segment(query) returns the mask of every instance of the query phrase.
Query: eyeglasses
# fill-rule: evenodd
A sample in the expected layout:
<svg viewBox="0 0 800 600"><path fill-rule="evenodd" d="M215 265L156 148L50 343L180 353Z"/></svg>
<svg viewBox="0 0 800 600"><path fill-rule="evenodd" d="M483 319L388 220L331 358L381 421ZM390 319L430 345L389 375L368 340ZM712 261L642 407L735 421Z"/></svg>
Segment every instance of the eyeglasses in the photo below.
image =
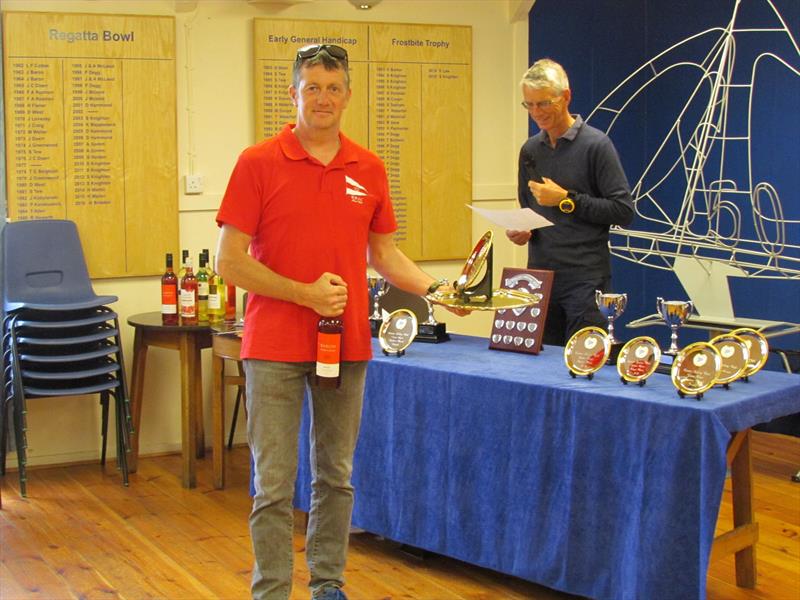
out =
<svg viewBox="0 0 800 600"><path fill-rule="evenodd" d="M323 51L327 52L333 58L344 61L348 61L348 54L346 49L338 45L326 44L312 44L300 48L297 52L296 61L311 59L315 57Z"/></svg>
<svg viewBox="0 0 800 600"><path fill-rule="evenodd" d="M526 110L530 111L535 107L541 110L549 109L553 104L557 103L561 100L561 96L557 98L535 102L522 101L521 104Z"/></svg>

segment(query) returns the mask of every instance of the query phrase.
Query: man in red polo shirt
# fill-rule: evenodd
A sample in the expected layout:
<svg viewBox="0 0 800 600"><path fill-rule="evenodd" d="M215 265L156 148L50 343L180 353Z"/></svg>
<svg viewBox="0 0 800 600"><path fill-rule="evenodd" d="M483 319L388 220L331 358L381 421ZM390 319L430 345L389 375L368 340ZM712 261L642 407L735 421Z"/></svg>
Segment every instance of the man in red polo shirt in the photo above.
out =
<svg viewBox="0 0 800 600"><path fill-rule="evenodd" d="M220 232L217 269L226 281L249 291L242 351L247 384L248 440L255 465L255 496L249 523L255 558L252 588L253 598L289 600L292 574L292 503L296 471L298 434L304 392L308 385L312 397L311 461L314 476L306 548L314 600L345 600L341 591L353 501L352 462L360 421L367 360L372 358L366 283L367 262L393 285L420 296L444 284L423 272L394 245L395 222L384 166L377 156L340 134L340 121L351 95L346 50L334 45L312 45L298 50L289 93L297 109L296 125L287 125L279 134L245 150L239 157L217 216ZM339 317L343 320L341 386L334 390L318 388L314 380L317 329L320 316Z"/></svg>

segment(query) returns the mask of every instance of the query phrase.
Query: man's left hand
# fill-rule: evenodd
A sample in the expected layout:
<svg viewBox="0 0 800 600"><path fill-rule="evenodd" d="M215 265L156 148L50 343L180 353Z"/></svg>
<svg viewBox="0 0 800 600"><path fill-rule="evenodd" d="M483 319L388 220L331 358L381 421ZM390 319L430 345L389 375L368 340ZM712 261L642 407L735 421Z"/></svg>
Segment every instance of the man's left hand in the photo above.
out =
<svg viewBox="0 0 800 600"><path fill-rule="evenodd" d="M544 183L538 183L532 180L528 181L528 185L534 198L540 206L557 206L567 195L568 191L547 177L543 177Z"/></svg>

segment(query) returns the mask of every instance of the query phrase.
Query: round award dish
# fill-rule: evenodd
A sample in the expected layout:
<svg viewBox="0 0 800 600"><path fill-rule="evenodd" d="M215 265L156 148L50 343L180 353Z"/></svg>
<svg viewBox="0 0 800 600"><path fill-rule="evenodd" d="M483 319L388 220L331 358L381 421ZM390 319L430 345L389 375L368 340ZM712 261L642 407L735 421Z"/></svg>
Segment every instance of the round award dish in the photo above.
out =
<svg viewBox="0 0 800 600"><path fill-rule="evenodd" d="M606 331L598 327L590 326L577 331L566 344L564 351L564 358L566 365L573 375L590 375L597 371L605 365L610 352L610 343Z"/></svg>
<svg viewBox="0 0 800 600"><path fill-rule="evenodd" d="M513 289L500 288L492 292L492 297L487 299L475 299L471 302L463 298L454 292L435 292L424 297L434 304L462 309L468 311L494 311L500 309L507 309L520 308L540 303L542 295L538 293L529 293Z"/></svg>
<svg viewBox="0 0 800 600"><path fill-rule="evenodd" d="M695 395L699 397L716 383L720 374L721 360L720 354L716 347L707 342L695 342L680 350L672 365L671 372L671 380L681 395Z"/></svg>
<svg viewBox="0 0 800 600"><path fill-rule="evenodd" d="M756 373L763 367L766 362L768 357L769 347L766 337L761 333L751 328L740 328L730 332L731 335L735 335L743 339L749 351L749 357L747 367L741 377L748 377Z"/></svg>
<svg viewBox="0 0 800 600"><path fill-rule="evenodd" d="M661 356L661 351L659 345L652 337L642 336L629 340L621 349L617 359L617 370L623 381L640 383L647 379L658 367Z"/></svg>
<svg viewBox="0 0 800 600"><path fill-rule="evenodd" d="M378 336L380 345L386 353L400 355L409 346L417 334L418 328L417 317L410 309L398 309L391 313L381 325Z"/></svg>
<svg viewBox="0 0 800 600"><path fill-rule="evenodd" d="M725 385L732 383L744 375L748 368L749 358L749 349L745 340L737 335L726 333L717 336L710 340L711 344L716 347L720 354L721 358L721 368L717 383Z"/></svg>

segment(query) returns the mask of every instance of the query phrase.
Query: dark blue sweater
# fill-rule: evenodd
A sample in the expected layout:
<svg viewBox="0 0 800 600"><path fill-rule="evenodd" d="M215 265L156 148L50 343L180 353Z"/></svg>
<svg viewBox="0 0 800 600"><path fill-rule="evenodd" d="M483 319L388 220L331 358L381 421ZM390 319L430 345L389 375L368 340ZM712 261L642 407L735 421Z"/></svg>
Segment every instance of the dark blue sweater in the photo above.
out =
<svg viewBox="0 0 800 600"><path fill-rule="evenodd" d="M553 222L553 226L534 230L528 249L528 268L555 270L561 280L610 276L609 226L613 224L625 227L633 221L634 211L629 186L616 151L610 139L602 132L586 124L577 116L574 125L558 139L555 149L550 146L546 132L542 131L527 140L520 151L519 174L519 199L521 207L528 207ZM565 214L556 207L540 206L533 197L528 186L529 172L526 166L532 160L539 175L551 179L565 189L576 192L575 212Z"/></svg>

